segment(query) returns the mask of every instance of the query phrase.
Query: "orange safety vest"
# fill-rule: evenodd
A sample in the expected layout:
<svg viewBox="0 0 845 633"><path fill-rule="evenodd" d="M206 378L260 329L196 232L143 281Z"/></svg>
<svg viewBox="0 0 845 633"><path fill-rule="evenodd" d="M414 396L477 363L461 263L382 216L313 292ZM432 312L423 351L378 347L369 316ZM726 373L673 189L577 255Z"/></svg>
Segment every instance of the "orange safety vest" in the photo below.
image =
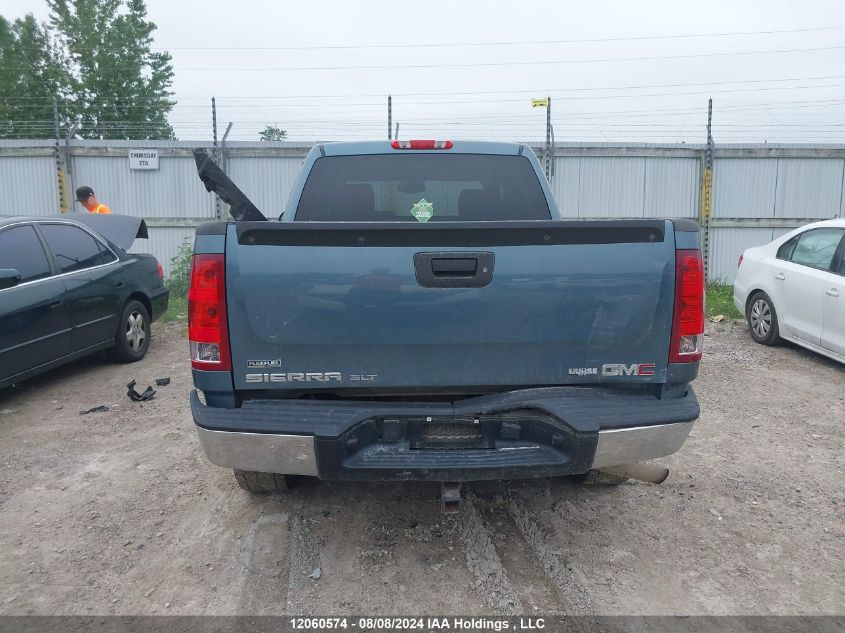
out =
<svg viewBox="0 0 845 633"><path fill-rule="evenodd" d="M89 213L106 214L112 214L111 210L106 205L101 203L93 210L89 210Z"/></svg>

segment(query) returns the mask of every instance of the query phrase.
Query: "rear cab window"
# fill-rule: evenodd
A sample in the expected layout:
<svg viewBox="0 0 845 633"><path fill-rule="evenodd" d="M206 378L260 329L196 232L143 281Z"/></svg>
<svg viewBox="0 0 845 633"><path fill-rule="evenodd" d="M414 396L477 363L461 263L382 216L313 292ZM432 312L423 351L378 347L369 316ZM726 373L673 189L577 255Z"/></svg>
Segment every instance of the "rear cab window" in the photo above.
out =
<svg viewBox="0 0 845 633"><path fill-rule="evenodd" d="M45 278L51 275L50 265L40 239L31 224L30 225L16 226L0 231L0 268L17 270L21 277L20 284Z"/></svg>
<svg viewBox="0 0 845 633"><path fill-rule="evenodd" d="M412 222L549 220L551 213L536 173L527 157L477 154L387 154L322 157L315 161L307 180L296 211L295 221Z"/></svg>

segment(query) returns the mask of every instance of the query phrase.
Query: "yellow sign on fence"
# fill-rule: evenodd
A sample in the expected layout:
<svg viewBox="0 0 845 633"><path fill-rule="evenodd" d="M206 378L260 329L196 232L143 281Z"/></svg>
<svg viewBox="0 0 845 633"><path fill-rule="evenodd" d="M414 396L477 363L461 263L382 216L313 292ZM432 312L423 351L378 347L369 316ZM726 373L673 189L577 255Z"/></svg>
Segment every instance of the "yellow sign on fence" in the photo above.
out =
<svg viewBox="0 0 845 633"><path fill-rule="evenodd" d="M60 213L67 213L71 211L71 204L68 189L68 185L67 174L63 165L57 168L57 182L58 188Z"/></svg>
<svg viewBox="0 0 845 633"><path fill-rule="evenodd" d="M548 107L549 103L549 102L548 98L544 98L540 99L532 99L531 102L532 107Z"/></svg>
<svg viewBox="0 0 845 633"><path fill-rule="evenodd" d="M701 187L701 219L709 219L711 215L712 205L712 169L705 168Z"/></svg>

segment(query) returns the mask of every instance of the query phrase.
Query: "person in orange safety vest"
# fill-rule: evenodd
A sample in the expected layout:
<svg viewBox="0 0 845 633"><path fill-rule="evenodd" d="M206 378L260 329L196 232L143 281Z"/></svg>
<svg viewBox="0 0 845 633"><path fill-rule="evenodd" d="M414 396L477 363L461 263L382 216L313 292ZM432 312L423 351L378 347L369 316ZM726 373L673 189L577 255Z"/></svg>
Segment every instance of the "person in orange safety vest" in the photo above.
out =
<svg viewBox="0 0 845 633"><path fill-rule="evenodd" d="M110 214L112 213L108 206L99 202L97 199L93 189L87 186L81 186L76 191L76 199L89 213Z"/></svg>

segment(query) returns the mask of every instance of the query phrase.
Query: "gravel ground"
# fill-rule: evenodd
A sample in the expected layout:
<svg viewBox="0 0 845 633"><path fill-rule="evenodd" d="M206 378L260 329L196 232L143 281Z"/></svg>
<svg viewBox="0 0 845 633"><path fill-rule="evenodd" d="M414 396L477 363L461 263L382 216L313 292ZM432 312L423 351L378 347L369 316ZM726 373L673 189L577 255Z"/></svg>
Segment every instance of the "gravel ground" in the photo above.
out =
<svg viewBox="0 0 845 633"><path fill-rule="evenodd" d="M408 613L525 614L843 614L843 582L843 423L845 419L845 367L791 346L767 348L752 344L741 323L712 324L697 388L703 413L682 451L663 461L673 472L663 485L580 486L564 479L471 485L465 512L448 518L435 513L435 485L418 483L369 484L305 481L285 495L254 500L236 486L230 472L211 465L204 458L192 428L187 397L191 384L183 325L160 325L147 358L137 365L112 365L103 357L90 358L0 393L0 614L249 614ZM124 385L135 377L140 389L164 375L173 379L151 402L133 403L126 398ZM105 404L110 411L81 416L78 411Z"/></svg>

